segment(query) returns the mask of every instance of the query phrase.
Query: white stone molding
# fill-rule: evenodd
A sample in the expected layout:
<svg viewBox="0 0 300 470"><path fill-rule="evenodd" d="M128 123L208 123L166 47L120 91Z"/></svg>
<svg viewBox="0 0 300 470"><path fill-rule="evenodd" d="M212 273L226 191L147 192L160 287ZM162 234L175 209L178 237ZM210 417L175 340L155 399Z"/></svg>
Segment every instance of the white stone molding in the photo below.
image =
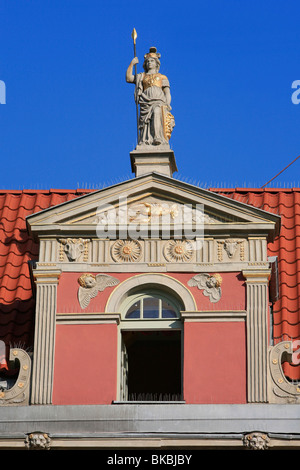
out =
<svg viewBox="0 0 300 470"><path fill-rule="evenodd" d="M292 341L283 341L271 347L269 351L269 370L270 374L269 383L269 401L272 403L282 403L286 402L291 403L300 403L300 383L293 383L286 378L282 368L282 362L292 362L293 346Z"/></svg>
<svg viewBox="0 0 300 470"><path fill-rule="evenodd" d="M106 324L110 323L119 325L120 321L120 313L111 313L107 312L105 313L83 313L85 314L78 313L72 314L74 313L57 313L56 322L60 324Z"/></svg>
<svg viewBox="0 0 300 470"><path fill-rule="evenodd" d="M57 285L61 271L56 269L42 270L33 270L33 274L36 285L36 302L35 329L32 376L31 404L52 404L52 399L53 374L54 362L55 328L56 305L57 297Z"/></svg>
<svg viewBox="0 0 300 470"><path fill-rule="evenodd" d="M267 241L266 237L248 237L249 251L249 262L267 262Z"/></svg>
<svg viewBox="0 0 300 470"><path fill-rule="evenodd" d="M268 299L268 286L270 275L270 270L265 269L261 270L246 270L242 272L246 280L247 292L247 379L247 399L249 403L263 403L268 401L267 392L267 375L268 353L268 316L269 312Z"/></svg>
<svg viewBox="0 0 300 470"><path fill-rule="evenodd" d="M195 299L187 288L179 281L166 274L154 273L146 273L133 276L119 284L114 290L110 296L106 305L105 312L120 312L121 305L134 289L144 289L154 288L171 293L183 304L184 310L191 311L196 311L197 309Z"/></svg>
<svg viewBox="0 0 300 470"><path fill-rule="evenodd" d="M246 318L247 312L243 310L208 310L204 311L181 312L181 316L185 322L241 322L239 321L245 322Z"/></svg>
<svg viewBox="0 0 300 470"><path fill-rule="evenodd" d="M0 390L0 405L28 405L29 403L30 384L31 374L31 359L29 355L25 350L18 348L11 348L10 351L9 359L12 364L18 362L19 367L19 371L18 376L13 386L10 388Z"/></svg>
<svg viewBox="0 0 300 470"><path fill-rule="evenodd" d="M39 251L39 261L43 263L57 263L58 243L57 241L54 237L53 239L49 238L41 238L39 244L40 244Z"/></svg>

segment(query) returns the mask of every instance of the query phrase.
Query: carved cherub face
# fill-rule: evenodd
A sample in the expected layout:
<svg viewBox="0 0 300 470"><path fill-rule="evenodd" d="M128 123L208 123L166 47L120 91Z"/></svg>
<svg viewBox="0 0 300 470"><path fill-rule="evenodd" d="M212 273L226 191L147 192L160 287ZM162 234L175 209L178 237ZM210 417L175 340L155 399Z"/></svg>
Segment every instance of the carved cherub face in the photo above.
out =
<svg viewBox="0 0 300 470"><path fill-rule="evenodd" d="M214 276L210 276L210 278L209 276L206 283L208 288L213 288L217 286L217 280Z"/></svg>
<svg viewBox="0 0 300 470"><path fill-rule="evenodd" d="M96 284L96 280L95 278L91 276L87 276L85 279L85 284L87 288L94 287Z"/></svg>
<svg viewBox="0 0 300 470"><path fill-rule="evenodd" d="M79 284L83 287L87 288L91 288L95 286L96 284L96 277L91 274L83 274L78 280Z"/></svg>

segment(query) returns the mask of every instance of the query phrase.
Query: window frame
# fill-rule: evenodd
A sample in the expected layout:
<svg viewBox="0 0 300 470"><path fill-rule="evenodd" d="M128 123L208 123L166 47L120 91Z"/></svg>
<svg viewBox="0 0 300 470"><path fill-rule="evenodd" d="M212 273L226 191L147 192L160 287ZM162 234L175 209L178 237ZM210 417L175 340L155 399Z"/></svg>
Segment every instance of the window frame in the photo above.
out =
<svg viewBox="0 0 300 470"><path fill-rule="evenodd" d="M121 330L130 329L132 330L137 329L145 330L150 329L162 329L160 330L171 328L182 329L181 308L177 299L172 299L170 295L161 290L153 289L150 288L141 290L128 296L125 302L123 303L121 313ZM159 318L145 318L141 316L138 318L126 318L126 315L130 307L135 303L139 301L143 303L144 298L158 298L160 302L159 314ZM176 313L176 317L164 318L162 316L162 304L163 300L172 306L175 313Z"/></svg>

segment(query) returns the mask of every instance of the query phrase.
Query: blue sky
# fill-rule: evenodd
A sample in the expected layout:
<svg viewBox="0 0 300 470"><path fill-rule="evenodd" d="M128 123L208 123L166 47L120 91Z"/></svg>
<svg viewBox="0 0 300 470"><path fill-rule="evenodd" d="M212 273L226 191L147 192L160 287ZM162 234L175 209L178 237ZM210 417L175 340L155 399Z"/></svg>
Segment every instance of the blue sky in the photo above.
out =
<svg viewBox="0 0 300 470"><path fill-rule="evenodd" d="M176 124L171 140L178 167L175 177L194 184L224 187L261 187L300 154L300 105L292 102L292 83L300 78L299 2L295 0L224 0L155 2L84 0L0 0L0 79L6 84L6 105L0 105L0 140L1 174L0 189L98 188L132 177L129 154L136 144L136 113L132 85L125 83L125 72L133 56L132 29L137 29L137 52L140 62L150 46L156 46L161 54L161 72L167 75L171 84L172 106ZM300 158L271 184L275 187L300 186ZM141 62L137 71L143 71Z"/></svg>

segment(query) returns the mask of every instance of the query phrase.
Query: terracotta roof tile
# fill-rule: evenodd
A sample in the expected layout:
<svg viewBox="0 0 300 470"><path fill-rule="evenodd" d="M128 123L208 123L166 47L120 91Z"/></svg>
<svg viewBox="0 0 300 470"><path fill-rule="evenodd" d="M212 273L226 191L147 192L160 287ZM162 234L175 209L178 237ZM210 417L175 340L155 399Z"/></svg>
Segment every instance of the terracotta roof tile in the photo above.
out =
<svg viewBox="0 0 300 470"><path fill-rule="evenodd" d="M33 295L28 262L38 259L38 245L28 236L25 219L28 215L75 198L89 192L85 190L70 191L66 190L51 190L47 191L26 190L22 191L0 191L0 339L13 344L22 344L26 347L31 347L33 339L34 313L35 304Z"/></svg>

